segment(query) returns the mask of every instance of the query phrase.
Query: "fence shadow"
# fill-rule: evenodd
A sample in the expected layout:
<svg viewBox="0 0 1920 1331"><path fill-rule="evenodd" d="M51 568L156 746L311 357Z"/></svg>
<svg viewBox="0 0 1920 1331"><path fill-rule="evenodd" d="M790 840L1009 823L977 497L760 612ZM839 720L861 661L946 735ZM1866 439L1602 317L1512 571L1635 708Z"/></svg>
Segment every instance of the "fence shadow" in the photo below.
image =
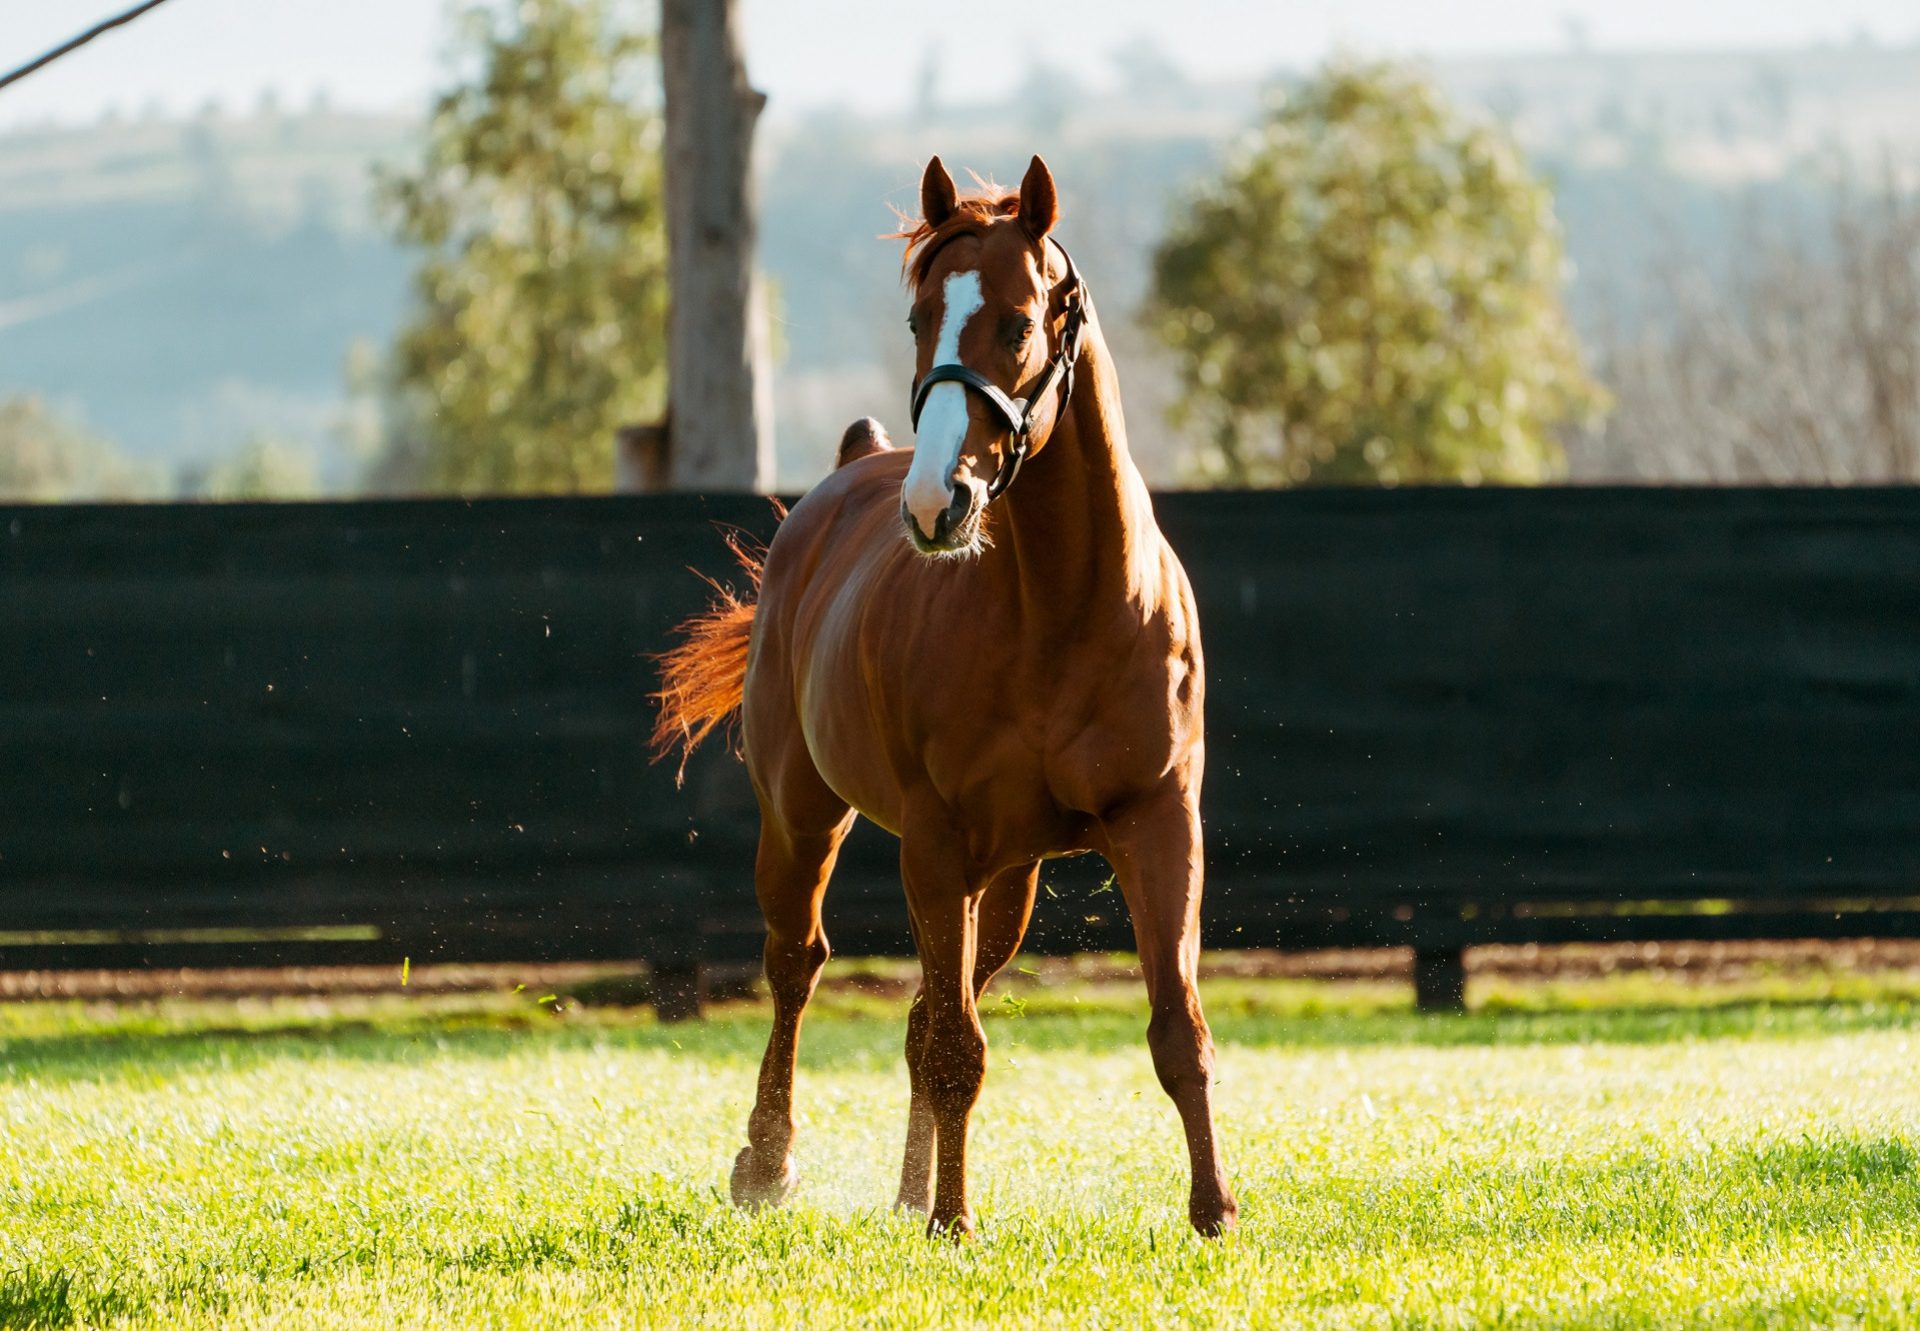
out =
<svg viewBox="0 0 1920 1331"><path fill-rule="evenodd" d="M58 1081L156 1077L208 1066L232 1068L285 1060L332 1060L400 1064L447 1056L485 1059L573 1049L663 1052L717 1062L757 1062L766 1036L766 1012L758 1002L719 1005L705 1021L669 1025L631 1011L465 1010L410 1012L403 1009L345 1016L306 1012L245 1023L222 1017L217 1004L200 1024L187 1017L172 1029L132 1016L124 1024L79 1022L0 1035L0 1076ZM1592 1043L1650 1045L1711 1038L1778 1038L1905 1028L1920 1025L1920 1004L1904 998L1731 1000L1609 1006L1582 1004L1448 1014L1419 1013L1403 1008L1350 1011L1337 1008L1269 1010L1248 999L1217 1005L1210 1020L1222 1048L1492 1047ZM1078 1005L1041 998L992 1000L984 1011L989 1043L1039 1051L1144 1052L1145 1003L1107 998ZM852 1006L822 1002L801 1046L801 1066L817 1072L892 1069L899 1065L905 1001L868 999Z"/></svg>

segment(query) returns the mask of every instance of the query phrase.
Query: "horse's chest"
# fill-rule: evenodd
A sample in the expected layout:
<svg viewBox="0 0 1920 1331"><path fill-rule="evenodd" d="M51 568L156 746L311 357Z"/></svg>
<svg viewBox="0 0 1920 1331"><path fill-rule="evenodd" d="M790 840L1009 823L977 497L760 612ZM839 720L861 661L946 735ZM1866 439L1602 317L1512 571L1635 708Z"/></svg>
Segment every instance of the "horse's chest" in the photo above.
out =
<svg viewBox="0 0 1920 1331"><path fill-rule="evenodd" d="M818 654L819 677L838 683L805 691L803 723L814 762L828 784L866 817L895 833L901 832L909 806L937 807L957 827L987 842L1035 846L1034 854L1049 853L1069 820L1053 796L1044 737L1034 726L994 714L993 707L976 705L963 686L905 687L852 652L828 650Z"/></svg>
<svg viewBox="0 0 1920 1331"><path fill-rule="evenodd" d="M917 714L849 703L844 696L810 706L807 733L817 767L831 786L865 815L898 833L906 804L931 803L947 810L955 824L1017 839L1031 839L1056 825L1059 813L1051 792L1045 755L1031 746L1031 737L980 716ZM875 717L892 717L894 725L880 725Z"/></svg>
<svg viewBox="0 0 1920 1331"><path fill-rule="evenodd" d="M930 807L990 854L1055 854L1084 847L1089 819L1124 795L1140 773L1164 773L1172 744L1163 654L1126 652L1098 660L1056 659L1039 667L988 614L948 614L949 605L901 596L884 598L855 579L824 602L804 633L800 686L802 722L815 765L833 790L873 821L898 834L915 807ZM916 606L912 614L880 611L879 607Z"/></svg>

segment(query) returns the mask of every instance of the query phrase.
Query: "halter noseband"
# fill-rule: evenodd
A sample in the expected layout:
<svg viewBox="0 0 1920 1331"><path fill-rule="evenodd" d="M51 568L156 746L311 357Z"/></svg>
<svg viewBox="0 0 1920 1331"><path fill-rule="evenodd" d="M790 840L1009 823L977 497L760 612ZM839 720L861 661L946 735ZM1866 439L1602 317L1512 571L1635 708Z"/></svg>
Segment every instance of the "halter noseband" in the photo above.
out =
<svg viewBox="0 0 1920 1331"><path fill-rule="evenodd" d="M981 395L1000 416L1010 432L1009 452L987 488L987 502L991 503L1012 486L1028 453L1035 406L1046 399L1060 382L1065 381L1056 416L1064 411L1073 391L1073 370L1084 341L1085 313L1085 287L1066 248L1054 241L1065 261L1067 271L1062 283L1067 289L1066 310L1059 350L1053 355L1028 396L1015 399L972 368L956 361L934 365L913 386L910 401L910 423L916 431L926 400L935 384L956 383Z"/></svg>

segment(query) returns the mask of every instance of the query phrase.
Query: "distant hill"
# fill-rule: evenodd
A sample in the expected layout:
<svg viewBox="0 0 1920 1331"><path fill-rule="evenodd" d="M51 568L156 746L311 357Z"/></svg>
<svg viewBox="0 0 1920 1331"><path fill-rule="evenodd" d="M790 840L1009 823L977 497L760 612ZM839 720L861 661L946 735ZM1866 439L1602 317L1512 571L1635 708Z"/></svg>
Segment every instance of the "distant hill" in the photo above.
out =
<svg viewBox="0 0 1920 1331"><path fill-rule="evenodd" d="M248 435L267 432L325 448L341 394L343 358L354 338L388 338L404 307L410 262L376 228L367 197L370 165L408 150L414 127L399 119L312 115L99 125L85 130L0 136L0 393L32 389L69 408L135 455L188 463L228 451ZM328 479L348 480L337 459Z"/></svg>
<svg viewBox="0 0 1920 1331"><path fill-rule="evenodd" d="M389 241L369 202L372 164L410 158L418 127L404 117L262 111L248 116L138 121L0 135L0 393L38 391L139 456L200 465L264 434L314 448L329 486L351 486L356 467L337 437L345 357L356 339L383 346L406 312L412 258ZM1126 377L1135 446L1152 474L1172 478L1176 452L1160 421L1171 378L1132 320L1171 199L1211 170L1260 103L1255 86L1194 88L1160 68L1120 93L1091 97L1051 84L1000 106L936 106L885 122L833 113L770 126L762 156L762 258L777 286L784 353L777 388L782 471L792 484L817 475L846 420L871 411L904 435L908 350L892 244L874 239L893 224L887 203L910 209L926 153L1014 181L1035 148L1047 154L1063 187L1063 234L1089 278ZM1577 278L1571 294L1577 322L1590 334L1654 306L1648 262L1678 242L1711 258L1754 195L1804 211L1832 164L1886 142L1907 160L1920 159L1920 49L1837 48L1793 53L1641 55L1585 53L1440 65L1438 75L1459 95L1507 121L1554 181Z"/></svg>

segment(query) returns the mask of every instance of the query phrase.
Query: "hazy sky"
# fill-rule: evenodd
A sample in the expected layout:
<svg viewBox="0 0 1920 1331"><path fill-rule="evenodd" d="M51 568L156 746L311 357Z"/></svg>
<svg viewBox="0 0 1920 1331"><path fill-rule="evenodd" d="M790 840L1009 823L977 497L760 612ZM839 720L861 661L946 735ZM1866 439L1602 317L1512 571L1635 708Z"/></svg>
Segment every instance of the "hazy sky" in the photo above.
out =
<svg viewBox="0 0 1920 1331"><path fill-rule="evenodd" d="M1090 82L1107 78L1112 49L1144 34L1199 80L1252 76L1313 61L1333 49L1443 55L1561 49L1567 45L1570 20L1582 24L1598 48L1765 47L1851 40L1862 31L1890 44L1920 41L1920 8L1911 0L1329 0L1259 3L1201 0L970 0L944 4L897 0L744 0L752 78L772 96L773 113L845 101L874 111L905 105L929 50L937 47L944 100L1001 95L1023 76L1045 37L1046 58ZM337 106L386 109L419 104L436 81L444 0L170 0L167 5L14 88L0 92L0 128L48 118L85 121L114 106L131 113L154 101L179 112L215 99L242 108L268 89L294 104L323 89ZM11 69L130 0L0 0L0 69Z"/></svg>

